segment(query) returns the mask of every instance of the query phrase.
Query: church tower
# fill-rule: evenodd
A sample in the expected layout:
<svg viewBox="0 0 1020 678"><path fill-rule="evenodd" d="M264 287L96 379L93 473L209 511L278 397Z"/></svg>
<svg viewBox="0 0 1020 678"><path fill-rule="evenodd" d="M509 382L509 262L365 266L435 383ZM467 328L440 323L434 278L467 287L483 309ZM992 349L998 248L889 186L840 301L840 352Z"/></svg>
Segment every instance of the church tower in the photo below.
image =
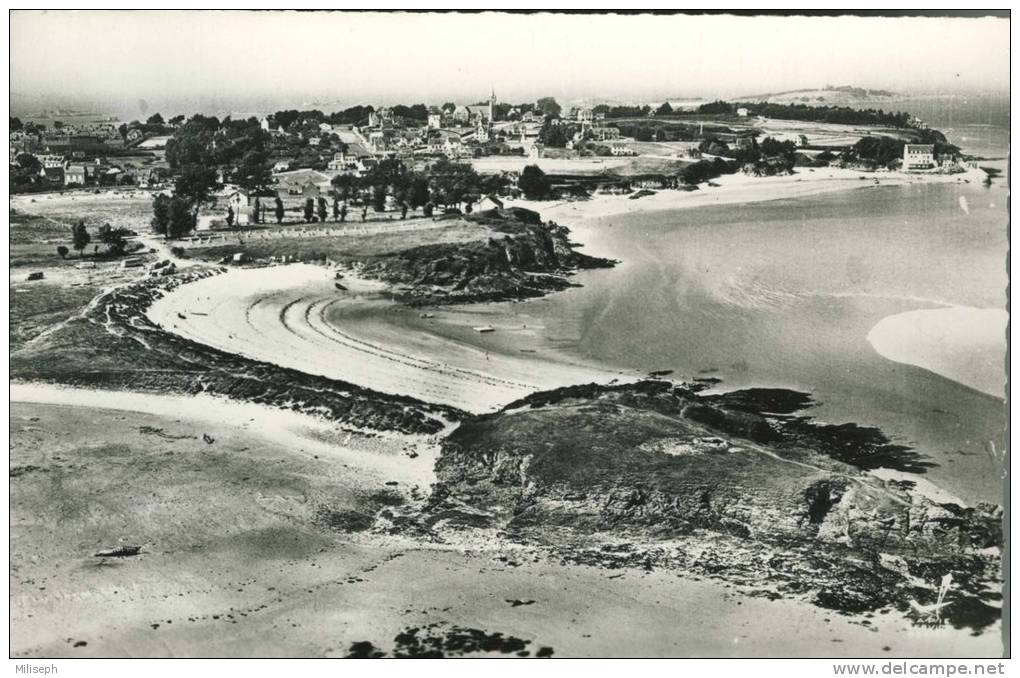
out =
<svg viewBox="0 0 1020 678"><path fill-rule="evenodd" d="M488 107L488 122L492 123L495 119L496 96L495 96L493 88L490 88L491 92Z"/></svg>

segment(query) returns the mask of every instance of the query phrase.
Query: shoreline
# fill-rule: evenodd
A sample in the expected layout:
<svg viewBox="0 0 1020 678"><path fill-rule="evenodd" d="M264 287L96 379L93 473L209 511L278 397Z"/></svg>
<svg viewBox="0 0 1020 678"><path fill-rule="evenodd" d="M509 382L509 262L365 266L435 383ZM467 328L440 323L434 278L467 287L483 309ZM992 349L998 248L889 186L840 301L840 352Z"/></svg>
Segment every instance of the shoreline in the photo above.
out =
<svg viewBox="0 0 1020 678"><path fill-rule="evenodd" d="M332 422L309 415L236 399L205 394L179 395L61 386L43 383L13 381L10 385L11 402L126 412L161 416L171 411L184 418L207 425L209 434L215 439L219 435L216 430L229 429L252 432L288 449L300 451L306 457L332 459L345 465L353 465L375 477L398 478L404 482L426 488L435 480L433 465L439 449L428 437L391 432L384 435L373 431L370 437L357 432L338 431ZM414 445L419 455L412 460L400 454L402 447Z"/></svg>
<svg viewBox="0 0 1020 678"><path fill-rule="evenodd" d="M938 183L957 183L983 181L986 175L979 169L957 174L916 174L900 172L871 172L834 168L798 168L795 174L766 177L754 177L740 173L723 175L712 180L716 187L700 184L697 191L666 189L642 198L632 199L626 195L597 195L585 200L546 201L522 200L508 201L508 205L524 207L540 212L544 219L562 220L571 229L574 225L572 219L588 221L610 216L700 207L794 199L830 192L886 186L920 185Z"/></svg>
<svg viewBox="0 0 1020 678"><path fill-rule="evenodd" d="M233 269L221 275L189 283L161 297L145 311L149 319L166 331L195 342L252 359L350 383L384 393L406 396L475 413L490 412L533 392L578 383L605 382L626 377L616 372L487 350L431 334L416 335L385 319L385 313L398 305L384 296L390 286L345 272L342 292L335 288L332 271L305 263L263 268ZM348 327L334 321L345 316L355 318ZM372 331L359 335L358 324L367 324Z"/></svg>

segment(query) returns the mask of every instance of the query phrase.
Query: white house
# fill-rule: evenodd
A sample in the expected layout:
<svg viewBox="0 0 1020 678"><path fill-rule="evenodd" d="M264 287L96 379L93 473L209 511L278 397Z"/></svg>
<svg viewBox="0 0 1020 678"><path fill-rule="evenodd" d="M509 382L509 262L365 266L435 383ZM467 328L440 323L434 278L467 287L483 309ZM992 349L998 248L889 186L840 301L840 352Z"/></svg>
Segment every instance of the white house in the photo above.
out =
<svg viewBox="0 0 1020 678"><path fill-rule="evenodd" d="M230 194L228 198L228 204L234 212L234 225L245 225L253 222L252 213L252 208L250 205L250 194L242 188Z"/></svg>
<svg viewBox="0 0 1020 678"><path fill-rule="evenodd" d="M440 129L442 121L442 116L439 114L429 114L428 119L428 129Z"/></svg>
<svg viewBox="0 0 1020 678"><path fill-rule="evenodd" d="M84 185L86 180L87 173L85 167L81 165L71 165L66 168L64 184L67 185Z"/></svg>
<svg viewBox="0 0 1020 678"><path fill-rule="evenodd" d="M904 151L902 169L906 171L915 170L926 170L935 167L934 149L934 145L918 144L905 144Z"/></svg>
<svg viewBox="0 0 1020 678"><path fill-rule="evenodd" d="M746 108L742 107L737 109L737 115L741 117L748 117L750 111Z"/></svg>

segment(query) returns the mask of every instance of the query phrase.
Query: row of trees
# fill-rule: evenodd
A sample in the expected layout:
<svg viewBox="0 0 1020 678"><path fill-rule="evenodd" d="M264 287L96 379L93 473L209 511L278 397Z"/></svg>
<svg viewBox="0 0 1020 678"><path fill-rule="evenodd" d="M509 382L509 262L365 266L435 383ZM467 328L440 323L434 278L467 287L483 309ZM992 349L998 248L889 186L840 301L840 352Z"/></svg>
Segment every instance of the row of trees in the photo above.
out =
<svg viewBox="0 0 1020 678"><path fill-rule="evenodd" d="M105 223L97 230L98 241L106 246L106 255L118 257L125 254L127 246L127 236L135 234L125 228L113 228L109 223ZM79 257L83 256L85 248L92 242L92 237L87 228L84 220L80 220L71 226L71 240L72 248L79 253ZM61 245L57 247L57 254L62 258L66 258L69 253L67 246ZM95 249L98 251L98 244Z"/></svg>
<svg viewBox="0 0 1020 678"><path fill-rule="evenodd" d="M388 158L379 162L361 177L343 174L335 177L332 182L336 195L343 201L354 199L370 204L377 212L385 209L387 196L392 196L398 204L405 205L412 210L424 207L430 203L446 206L475 201L483 194L500 192L506 188L506 178L501 175L480 175L468 164L454 162L444 158L436 161L425 172L415 172L397 158Z"/></svg>
<svg viewBox="0 0 1020 678"><path fill-rule="evenodd" d="M700 105L697 109L698 114L733 114L740 108L746 108L750 114L780 119L841 124L851 124L878 125L894 127L907 127L912 117L909 113L888 111L881 109L859 109L843 106L814 106L801 103L747 102L729 102L718 100Z"/></svg>
<svg viewBox="0 0 1020 678"><path fill-rule="evenodd" d="M268 116L272 124L281 126L289 131L295 122L310 121L316 124L325 123L336 125L360 125L366 123L370 113L380 110L370 105L358 105L328 114L316 109L302 111L294 109L278 111ZM496 104L494 114L497 119L511 119L511 111L517 109L521 114L531 111L546 115L559 116L562 109L554 97L543 97L532 103L522 103L518 104L502 103ZM410 105L399 104L389 107L394 117L421 122L426 121L431 110L437 110L422 103ZM446 102L437 109L443 114L450 115L456 110L457 106L454 102ZM489 101L481 101L475 105L487 105Z"/></svg>
<svg viewBox="0 0 1020 678"><path fill-rule="evenodd" d="M759 173L768 175L792 171L796 161L796 144L791 141L780 141L771 137L766 137L760 144L756 137L750 137L747 142L734 148L714 137L710 137L699 144L700 151L734 160L741 166L753 165Z"/></svg>

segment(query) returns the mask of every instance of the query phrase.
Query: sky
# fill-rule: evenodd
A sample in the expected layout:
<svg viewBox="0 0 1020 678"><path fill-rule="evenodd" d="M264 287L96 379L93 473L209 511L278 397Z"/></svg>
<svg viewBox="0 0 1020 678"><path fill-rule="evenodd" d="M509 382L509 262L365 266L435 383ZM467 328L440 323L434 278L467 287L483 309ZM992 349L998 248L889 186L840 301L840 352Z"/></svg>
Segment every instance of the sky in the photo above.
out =
<svg viewBox="0 0 1020 678"><path fill-rule="evenodd" d="M921 18L677 16L553 14L456 14L203 11L15 11L11 12L11 99L14 112L56 101L90 102L105 110L135 116L158 110L170 113L223 110L260 110L317 105L329 110L357 103L471 103L485 98L493 87L501 101L524 102L551 94L564 102L581 99L647 101L692 97L728 97L830 85L850 85L908 93L1007 92L1009 85L1009 23L1007 19Z"/></svg>

